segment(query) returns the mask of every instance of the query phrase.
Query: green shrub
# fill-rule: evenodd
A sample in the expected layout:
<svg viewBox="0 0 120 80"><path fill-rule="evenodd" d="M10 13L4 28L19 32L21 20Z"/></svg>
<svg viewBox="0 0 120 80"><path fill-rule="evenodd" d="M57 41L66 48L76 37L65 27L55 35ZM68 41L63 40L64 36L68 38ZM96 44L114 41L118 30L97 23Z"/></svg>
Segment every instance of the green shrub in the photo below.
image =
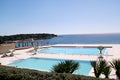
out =
<svg viewBox="0 0 120 80"><path fill-rule="evenodd" d="M67 60L63 61L53 66L52 71L52 72L63 73L71 73L71 74L76 70L79 68L79 63L77 62L75 62L71 60Z"/></svg>
<svg viewBox="0 0 120 80"><path fill-rule="evenodd" d="M34 70L26 69L12 67L4 66L0 66L0 80L109 80L107 79L103 79L97 78L86 76L72 74L62 73L47 72L46 72Z"/></svg>

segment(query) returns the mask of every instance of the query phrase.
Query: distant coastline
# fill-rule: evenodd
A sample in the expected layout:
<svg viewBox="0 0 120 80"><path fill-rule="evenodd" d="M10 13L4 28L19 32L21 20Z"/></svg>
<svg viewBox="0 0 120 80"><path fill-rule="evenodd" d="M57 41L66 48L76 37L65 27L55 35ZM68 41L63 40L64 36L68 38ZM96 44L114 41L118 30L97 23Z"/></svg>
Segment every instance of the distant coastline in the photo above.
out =
<svg viewBox="0 0 120 80"><path fill-rule="evenodd" d="M14 35L4 36L0 36L0 44L11 41L23 40L30 39L40 40L43 39L50 39L54 37L57 37L57 35L53 34L41 33L43 34L20 34Z"/></svg>

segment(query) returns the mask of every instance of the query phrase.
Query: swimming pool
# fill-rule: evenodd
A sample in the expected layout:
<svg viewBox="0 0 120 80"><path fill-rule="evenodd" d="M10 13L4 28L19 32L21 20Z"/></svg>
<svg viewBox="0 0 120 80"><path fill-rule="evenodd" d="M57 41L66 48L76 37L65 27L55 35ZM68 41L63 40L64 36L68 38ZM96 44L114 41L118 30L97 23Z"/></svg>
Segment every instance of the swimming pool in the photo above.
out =
<svg viewBox="0 0 120 80"><path fill-rule="evenodd" d="M32 57L30 58L25 59L21 60L18 60L8 65L11 66L16 66L22 68L26 68L39 70L46 71L51 71L53 66L53 65L57 64L62 61L65 61L62 59L55 59L41 58ZM76 74L88 75L92 67L91 68L90 61L77 60L73 60L79 63L80 65L79 69L74 72Z"/></svg>
<svg viewBox="0 0 120 80"><path fill-rule="evenodd" d="M76 48L78 47L72 48L58 47L49 47L51 48L47 48L39 49L38 52L41 53L62 53L66 54L64 53L71 54L98 54L99 52L100 51L96 48ZM105 53L105 50L107 49L103 49L102 53Z"/></svg>

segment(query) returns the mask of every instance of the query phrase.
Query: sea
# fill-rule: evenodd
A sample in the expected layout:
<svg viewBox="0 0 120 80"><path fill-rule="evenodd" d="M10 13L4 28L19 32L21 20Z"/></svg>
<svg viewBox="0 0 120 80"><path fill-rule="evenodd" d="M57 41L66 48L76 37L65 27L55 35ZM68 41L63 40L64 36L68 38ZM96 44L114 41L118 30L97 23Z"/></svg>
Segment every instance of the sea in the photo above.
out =
<svg viewBox="0 0 120 80"><path fill-rule="evenodd" d="M48 45L59 44L120 44L120 33L116 34L81 34L67 35L58 35L58 37L56 37L49 39L43 40L41 43L41 40L34 40L34 46L41 46L46 45L50 44ZM25 46L25 43L24 45L21 41L21 43L16 43L16 47L21 47ZM28 41L28 45L27 43L28 46L32 46L31 42Z"/></svg>
<svg viewBox="0 0 120 80"><path fill-rule="evenodd" d="M116 34L84 34L70 35L57 35L59 36L51 39L47 39L46 42L49 44L120 44L120 33Z"/></svg>

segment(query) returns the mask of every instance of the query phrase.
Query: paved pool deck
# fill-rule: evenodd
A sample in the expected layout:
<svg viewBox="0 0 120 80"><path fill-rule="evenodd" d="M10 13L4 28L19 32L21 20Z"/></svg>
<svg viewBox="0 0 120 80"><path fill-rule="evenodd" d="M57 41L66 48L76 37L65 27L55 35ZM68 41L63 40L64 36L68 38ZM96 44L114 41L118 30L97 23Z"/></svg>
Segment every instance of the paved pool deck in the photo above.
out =
<svg viewBox="0 0 120 80"><path fill-rule="evenodd" d="M28 51L33 50L33 48L28 48L30 49L17 50L14 52L14 56L12 57L7 57L1 58L2 55L0 55L0 62L2 65L6 65L11 63L12 62L16 60L29 58L32 57L47 58L63 59L82 60L86 60L90 61L94 60L98 60L98 58L99 54L93 55L85 54L87 55L79 54L80 55L76 54L55 54L41 53L34 55L32 55L34 54ZM103 55L104 59L108 61L108 62L113 60L114 59L120 59L120 44L55 44L57 45L42 46L45 47L52 47L50 46L55 47L64 47L62 46L67 47L95 47L102 46L109 47L106 49L106 53L107 54ZM116 78L115 73L115 72L112 68L112 71L110 75L110 78ZM89 76L94 76L93 70L92 68L89 74ZM102 74L101 77L104 77ZM9 52L8 54L10 54Z"/></svg>

